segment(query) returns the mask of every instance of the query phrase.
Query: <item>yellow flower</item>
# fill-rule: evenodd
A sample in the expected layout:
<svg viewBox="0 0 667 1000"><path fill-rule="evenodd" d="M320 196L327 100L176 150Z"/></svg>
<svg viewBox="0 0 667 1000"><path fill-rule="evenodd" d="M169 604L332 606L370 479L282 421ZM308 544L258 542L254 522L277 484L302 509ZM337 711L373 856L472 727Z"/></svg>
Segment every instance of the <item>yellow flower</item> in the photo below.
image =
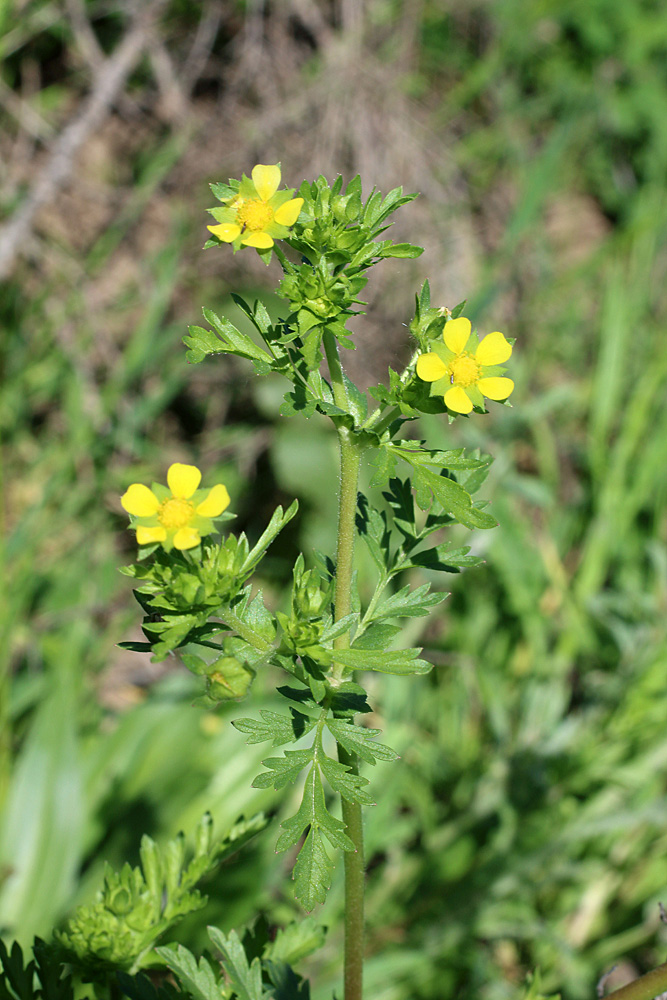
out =
<svg viewBox="0 0 667 1000"><path fill-rule="evenodd" d="M226 207L209 210L219 224L206 227L220 241L234 244L234 251L245 245L254 247L259 250L270 249L276 239L284 239L289 233L289 227L295 225L303 204L303 198L292 198L293 189L278 191L281 178L280 165L268 165L258 164L251 170L252 180L244 176L239 185L238 193L222 202Z"/></svg>
<svg viewBox="0 0 667 1000"><path fill-rule="evenodd" d="M151 489L140 483L133 483L121 498L122 507L132 516L132 526L136 531L137 544L142 545L161 543L167 552L173 547L179 550L191 549L198 545L202 537L214 531L213 519L219 517L229 504L230 500L226 487L220 483L209 489L198 489L202 473L194 466L175 463L169 467L167 474L168 488L155 483Z"/></svg>
<svg viewBox="0 0 667 1000"><path fill-rule="evenodd" d="M505 369L500 366L511 357L512 347L501 332L491 332L478 343L476 336L471 336L471 323L466 317L460 317L446 322L443 334L444 345L434 342L434 352L420 355L417 361L416 372L422 380L433 383L430 395L443 395L445 404L449 410L464 414L471 412L474 406L484 407L484 397L496 400L505 400L513 391L514 383L511 379L501 376Z"/></svg>

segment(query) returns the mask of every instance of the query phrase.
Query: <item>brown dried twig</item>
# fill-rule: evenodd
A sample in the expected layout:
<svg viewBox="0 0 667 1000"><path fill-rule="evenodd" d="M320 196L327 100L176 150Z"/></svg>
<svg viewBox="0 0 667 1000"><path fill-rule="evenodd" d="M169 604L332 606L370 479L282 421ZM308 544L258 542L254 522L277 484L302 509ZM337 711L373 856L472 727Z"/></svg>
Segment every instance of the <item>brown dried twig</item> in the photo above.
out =
<svg viewBox="0 0 667 1000"><path fill-rule="evenodd" d="M34 218L39 209L50 201L71 173L74 157L87 138L100 124L121 92L127 78L138 61L142 52L151 40L151 26L164 0L151 0L142 9L97 78L92 92L80 112L65 128L54 142L49 156L24 202L0 231L0 280L7 279L23 244L30 232Z"/></svg>

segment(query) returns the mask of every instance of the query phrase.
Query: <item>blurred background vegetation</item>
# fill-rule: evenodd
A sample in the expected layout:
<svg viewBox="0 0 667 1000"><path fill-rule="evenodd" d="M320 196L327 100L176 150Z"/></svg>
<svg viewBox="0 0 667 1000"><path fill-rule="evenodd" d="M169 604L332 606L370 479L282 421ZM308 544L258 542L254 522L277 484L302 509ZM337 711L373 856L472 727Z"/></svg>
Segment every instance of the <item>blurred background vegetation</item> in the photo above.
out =
<svg viewBox="0 0 667 1000"><path fill-rule="evenodd" d="M0 9L0 429L2 436L0 586L0 930L28 944L97 890L103 861L135 861L142 832L164 840L211 810L221 834L243 812L280 809L272 793L249 788L263 747L247 748L229 723L238 706L207 714L191 708L192 680L175 662L157 665L114 644L140 635L129 582L116 571L135 551L118 498L131 481L161 480L172 461L193 462L229 486L238 527L256 538L276 504L299 497L302 512L267 560L263 585L278 608L297 551L332 546L336 448L325 422L279 418L280 384L255 380L231 359L187 367L180 338L205 304L238 319L229 291L252 295L274 287L279 273L252 253L203 252L209 182L248 172L256 162L282 162L284 183L360 172L366 190L402 185L423 195L404 210L394 232L427 248L418 262L388 261L369 287L370 307L346 362L364 385L409 353L405 329L417 285L430 276L434 300L452 307L466 297L472 322L516 337L513 407L468 420L424 419L421 431L432 442L481 447L496 458L485 492L502 527L470 538L486 565L451 578L451 598L418 636L436 667L428 679L378 678L374 721L402 760L374 771L380 805L369 815L369 996L376 1000L503 1000L514 997L528 969L541 966L544 986L574 1000L592 997L598 976L616 961L624 980L663 960L667 936L657 909L667 890L667 204L667 17L659 0L321 0L1 0ZM210 883L211 906L186 926L187 944L202 944L204 922L237 927L260 910L278 924L299 913L267 834ZM333 929L312 970L315 1000L328 998L339 974L341 885L317 917ZM251 711L271 702L273 677L258 679Z"/></svg>

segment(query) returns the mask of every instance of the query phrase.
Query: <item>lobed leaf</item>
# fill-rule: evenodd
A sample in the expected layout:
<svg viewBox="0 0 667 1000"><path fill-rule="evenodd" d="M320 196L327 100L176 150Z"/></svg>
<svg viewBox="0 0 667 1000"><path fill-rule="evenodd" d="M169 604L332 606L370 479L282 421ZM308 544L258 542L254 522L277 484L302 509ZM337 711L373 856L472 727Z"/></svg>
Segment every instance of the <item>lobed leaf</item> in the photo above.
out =
<svg viewBox="0 0 667 1000"><path fill-rule="evenodd" d="M327 727L335 738L348 753L357 755L370 764L374 765L377 760L389 761L398 759L398 755L390 747L376 742L374 737L381 733L379 729L366 728L358 726L339 719L328 719Z"/></svg>
<svg viewBox="0 0 667 1000"><path fill-rule="evenodd" d="M222 955L222 963L230 985L238 1000L269 1000L271 994L263 990L261 964L256 956L250 964L236 931L232 930L228 935L223 934L218 928L208 926L208 933L212 942Z"/></svg>
<svg viewBox="0 0 667 1000"><path fill-rule="evenodd" d="M233 720L231 724L241 732L248 734L247 744L253 744L272 739L274 746L296 741L303 735L311 731L316 721L291 708L291 717L263 709L259 712L263 721L248 719Z"/></svg>
<svg viewBox="0 0 667 1000"><path fill-rule="evenodd" d="M337 661L349 668L355 670L367 670L395 674L427 674L432 668L432 664L417 657L421 650L416 648L393 651L380 651L350 648L346 650L336 650L335 656Z"/></svg>
<svg viewBox="0 0 667 1000"><path fill-rule="evenodd" d="M219 984L207 959L203 956L197 961L192 953L180 944L155 948L156 952L175 976L193 1000L221 1000L223 994Z"/></svg>
<svg viewBox="0 0 667 1000"><path fill-rule="evenodd" d="M449 595L441 592L430 592L430 584L426 583L413 590L407 585L397 592L386 599L369 617L369 621L374 621L397 617L421 617L427 615L434 606L442 602Z"/></svg>

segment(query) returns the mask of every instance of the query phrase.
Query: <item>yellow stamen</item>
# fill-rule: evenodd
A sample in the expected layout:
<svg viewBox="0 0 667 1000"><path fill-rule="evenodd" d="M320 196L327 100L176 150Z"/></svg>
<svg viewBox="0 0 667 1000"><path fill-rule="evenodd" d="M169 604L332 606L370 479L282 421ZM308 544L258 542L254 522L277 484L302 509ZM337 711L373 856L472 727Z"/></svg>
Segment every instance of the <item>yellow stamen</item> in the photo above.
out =
<svg viewBox="0 0 667 1000"><path fill-rule="evenodd" d="M194 506L190 501L179 498L172 498L162 502L157 515L160 523L167 529L177 529L188 525L192 518L194 513Z"/></svg>
<svg viewBox="0 0 667 1000"><path fill-rule="evenodd" d="M263 201L256 199L243 201L237 209L237 219L240 225L244 226L251 231L256 232L262 231L274 220L274 211L272 207Z"/></svg>
<svg viewBox="0 0 667 1000"><path fill-rule="evenodd" d="M471 355L466 352L449 362L449 367L451 382L453 385L465 387L475 384L479 380L480 374L480 367Z"/></svg>

